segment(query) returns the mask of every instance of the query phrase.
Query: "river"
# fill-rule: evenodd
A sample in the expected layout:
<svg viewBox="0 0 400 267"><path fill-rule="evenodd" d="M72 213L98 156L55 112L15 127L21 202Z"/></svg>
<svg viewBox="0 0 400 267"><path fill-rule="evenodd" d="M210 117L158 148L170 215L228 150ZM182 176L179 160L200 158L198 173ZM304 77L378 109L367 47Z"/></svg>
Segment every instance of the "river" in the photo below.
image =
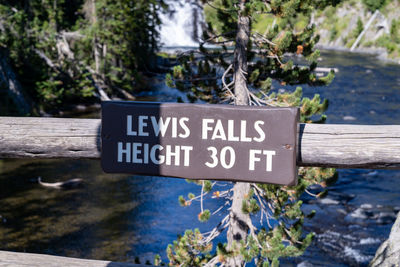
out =
<svg viewBox="0 0 400 267"><path fill-rule="evenodd" d="M199 204L195 203L189 207L180 207L177 196L199 191L199 187L182 179L108 174L102 172L99 161L93 160L0 160L0 250L31 252L85 258L133 262L139 259L143 264L147 259L151 262L155 254L159 254L166 260L165 248L187 229L199 228L205 231L210 229L226 214L225 210L212 217L208 223L198 223ZM381 242L387 238L400 206L400 195L399 191L400 171L340 169L338 182L329 188L328 197L318 200L304 195L304 211L315 209L318 214L311 220L306 221L306 231L314 231L317 235L311 246L302 257L282 260L283 266L365 266L370 261ZM335 52L323 52L320 66L338 68L339 72L331 85L327 87L303 87L304 94L311 97L315 92L330 100L327 123L376 124L400 124L400 66L379 61L374 56ZM154 90L141 94L142 99L174 102L181 93L165 87L161 77L155 80ZM71 190L58 190L41 187L37 182L38 175L47 183L79 177L84 178L84 186ZM213 211L223 204L223 199L205 202L205 207ZM227 183L220 183L221 188L226 188Z"/></svg>

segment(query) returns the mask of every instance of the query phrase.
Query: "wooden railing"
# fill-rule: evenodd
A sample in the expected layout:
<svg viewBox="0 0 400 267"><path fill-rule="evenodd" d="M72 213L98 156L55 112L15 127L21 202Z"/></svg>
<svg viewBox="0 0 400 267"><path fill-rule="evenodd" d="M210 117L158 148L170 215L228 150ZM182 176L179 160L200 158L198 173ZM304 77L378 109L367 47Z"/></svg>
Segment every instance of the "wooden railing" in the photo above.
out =
<svg viewBox="0 0 400 267"><path fill-rule="evenodd" d="M0 251L0 266L4 267L8 266L11 267L56 267L60 266L67 267L148 267L149 265L136 264L116 262L95 260L82 259L39 254L27 253Z"/></svg>
<svg viewBox="0 0 400 267"><path fill-rule="evenodd" d="M318 166L342 168L400 169L400 125L357 125L335 124L300 124L298 131L298 146L297 165L302 166ZM0 117L0 158L100 158L101 152L101 121L97 119L38 118L26 117Z"/></svg>
<svg viewBox="0 0 400 267"><path fill-rule="evenodd" d="M400 125L365 125L299 124L298 131L298 143L297 166L318 166L344 168L363 168L400 169ZM93 159L100 158L101 152L101 121L97 119L36 118L18 117L0 117L0 158L89 158ZM59 257L46 255L0 251L0 266L88 266L92 267L119 266L141 266L130 264Z"/></svg>

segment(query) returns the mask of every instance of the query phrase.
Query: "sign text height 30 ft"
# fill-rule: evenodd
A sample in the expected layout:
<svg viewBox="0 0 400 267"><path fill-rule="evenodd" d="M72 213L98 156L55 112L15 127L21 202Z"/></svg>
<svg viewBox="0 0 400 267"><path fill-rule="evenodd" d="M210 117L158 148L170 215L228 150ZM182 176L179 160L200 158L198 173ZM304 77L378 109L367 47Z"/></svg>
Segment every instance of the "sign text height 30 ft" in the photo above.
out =
<svg viewBox="0 0 400 267"><path fill-rule="evenodd" d="M280 184L294 184L296 180L295 152L296 142L296 129L298 113L297 109L291 108L269 108L235 107L224 105L166 104L154 103L126 102L104 102L102 114L102 164L104 171L180 177L194 179L218 179L238 181L249 181Z"/></svg>
<svg viewBox="0 0 400 267"><path fill-rule="evenodd" d="M150 147L149 143L128 142L124 144L123 142L118 142L118 162L122 162L140 164L148 164L151 162L158 165L162 164L180 166L182 165L186 167L190 166L190 156L194 146L188 146L168 145L164 146L157 144ZM135 118L131 115L127 115L126 132L127 136L149 136L151 130L156 137L165 137L167 131L171 133L171 138L189 138L191 133L187 125L190 120L187 116L179 118L174 117L158 118L154 116L150 116L141 115ZM206 118L201 121L201 138L204 140L218 140L236 142L264 142L266 135L262 127L264 121L255 121L253 126L257 133L257 137L249 137L247 133L247 120L240 121L240 126L239 135L235 135L235 120L226 120L224 125L222 120L208 119ZM220 163L223 168L228 169L234 165L236 160L236 154L234 150L230 145L225 147L219 152L214 146L210 146L206 149L211 152L210 161L204 163L208 168L214 168ZM266 171L272 171L272 158L276 153L276 151L252 149L249 152L249 170L255 170L255 163L261 161L258 154L265 155L265 166ZM219 161L217 154L222 155ZM229 159L227 163L227 152Z"/></svg>

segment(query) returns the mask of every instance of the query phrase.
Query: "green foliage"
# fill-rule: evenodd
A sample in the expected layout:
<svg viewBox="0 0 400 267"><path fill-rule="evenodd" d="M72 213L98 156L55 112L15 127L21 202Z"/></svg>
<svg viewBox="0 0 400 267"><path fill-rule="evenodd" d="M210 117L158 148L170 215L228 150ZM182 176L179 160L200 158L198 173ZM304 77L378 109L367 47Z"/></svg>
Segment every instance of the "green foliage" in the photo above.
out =
<svg viewBox="0 0 400 267"><path fill-rule="evenodd" d="M155 53L158 47L158 33L157 28L160 23L158 16L159 12L166 7L162 0L138 0L134 1L112 0L43 0L21 1L4 0L0 4L0 47L4 47L8 50L12 64L17 73L22 85L33 100L41 106L50 109L73 102L90 102L97 101L98 95L98 88L102 88L109 94L118 95L121 88L129 91L140 83L140 72L151 68Z"/></svg>
<svg viewBox="0 0 400 267"><path fill-rule="evenodd" d="M375 41L375 43L378 47L382 47L386 49L388 51L389 55L396 57L400 56L400 45L393 41L393 40L390 35L384 34Z"/></svg>
<svg viewBox="0 0 400 267"><path fill-rule="evenodd" d="M170 265L174 265L185 266L189 267L192 266L200 266L204 264L209 260L211 256L209 253L212 249L212 244L205 244L203 245L201 241L203 237L199 230L195 229L194 231L188 229L183 236L179 236L177 241L174 241L173 244L168 246L167 251L167 255L170 261Z"/></svg>
<svg viewBox="0 0 400 267"><path fill-rule="evenodd" d="M385 5L386 1L387 0L362 0L363 4L368 8L368 10L372 11L372 12L383 7Z"/></svg>
<svg viewBox="0 0 400 267"><path fill-rule="evenodd" d="M182 195L180 196L179 197L179 204L182 206L186 206L186 204L187 206L186 201Z"/></svg>
<svg viewBox="0 0 400 267"><path fill-rule="evenodd" d="M318 94L311 98L303 97L302 89L298 86L293 91L284 86L302 85L321 86L329 84L335 76L333 71L323 77L317 77L314 71L320 54L314 47L318 40L314 33L316 28L308 23L311 12L316 8L321 8L338 1L324 1L272 0L267 6L262 0L247 0L242 14L248 15L256 25L253 29L247 53L248 67L246 75L250 97L250 104L286 107L295 106L300 107L300 121L309 123L314 122L323 123L326 119L324 113L328 106L328 100L322 100ZM167 249L171 265L198 266L209 260L214 264L225 264L229 258L240 254L246 262L257 262L257 266L278 266L280 257L292 257L301 255L312 241L313 233L303 233L303 225L306 218L311 218L315 213L306 214L301 210L302 202L300 198L305 191L320 198L326 194L325 187L337 179L334 169L314 168L299 168L299 184L291 187L262 184L253 185L242 201L242 212L251 216L257 214L267 221L263 228L258 229L250 227L248 238L232 244L229 250L227 244L219 244L214 254L204 253L182 245L182 237ZM188 99L193 102L202 101L212 103L231 102L234 97L232 93L233 75L232 51L224 45L235 41L238 13L237 1L229 0L205 1L205 10L208 27L203 38L213 45L220 45L221 49L206 48L202 43L198 51L188 51L177 58L180 63L166 77L167 84L187 93ZM193 181L203 187L199 196L189 195L189 200L179 198L182 206L188 206L188 201L201 200L201 210L203 210L203 199L225 197L228 201L232 196L229 190L221 192L209 181ZM213 237L185 234L185 244L198 245L210 244ZM302 56L309 62L309 66L298 66L292 59L283 56L289 53ZM206 210L198 214L200 222L208 219L211 212ZM227 222L223 220L214 230L222 232ZM306 189L315 184L320 186L317 192L310 192ZM259 30L262 24L267 25L265 33ZM303 22L300 26L295 19L300 16ZM277 86L282 86L285 90L276 91ZM186 255L179 258L175 255Z"/></svg>
<svg viewBox="0 0 400 267"><path fill-rule="evenodd" d="M204 212L199 213L198 217L199 221L204 222L208 221L210 217L211 214L209 210L208 209L206 210L202 211Z"/></svg>
<svg viewBox="0 0 400 267"><path fill-rule="evenodd" d="M260 209L260 205L259 207L257 200L253 198L247 200L243 200L242 205L242 211L246 214L253 214L257 213Z"/></svg>
<svg viewBox="0 0 400 267"><path fill-rule="evenodd" d="M400 44L400 19L393 19L391 25L390 32L390 36L393 41L398 44Z"/></svg>
<svg viewBox="0 0 400 267"><path fill-rule="evenodd" d="M160 266L162 261L161 262L161 258L159 254L157 254L156 256L155 254L154 262L154 266Z"/></svg>
<svg viewBox="0 0 400 267"><path fill-rule="evenodd" d="M361 33L363 31L364 27L363 23L360 17L358 17L356 26L353 30L353 31L348 34L343 40L344 44L349 48L353 45L357 38ZM366 46L366 43L363 44Z"/></svg>
<svg viewBox="0 0 400 267"><path fill-rule="evenodd" d="M392 53L396 48L396 44L394 44L391 40L390 36L386 35L383 35L376 40L376 44L381 47L385 47L388 51L390 53Z"/></svg>
<svg viewBox="0 0 400 267"><path fill-rule="evenodd" d="M204 182L204 192L208 193L209 192L212 190L212 185L211 181L207 180L205 181Z"/></svg>
<svg viewBox="0 0 400 267"><path fill-rule="evenodd" d="M356 38L360 35L364 28L362 20L361 21L360 17L358 17L357 22L356 28L355 28L353 32L353 36Z"/></svg>
<svg viewBox="0 0 400 267"><path fill-rule="evenodd" d="M86 30L89 37L87 50L91 49L93 40L95 40L99 43L102 50L106 49L108 53L101 55L100 61L101 71L105 76L105 80L112 85L128 90L130 90L137 79L138 71L151 68L152 60L158 46L158 36L157 27L160 23L158 13L164 4L161 0L139 0L135 1L111 0L96 1L96 12L97 20L93 23L89 24ZM117 59L118 64L113 63Z"/></svg>
<svg viewBox="0 0 400 267"><path fill-rule="evenodd" d="M391 25L389 34L384 34L378 38L375 42L375 46L382 47L386 49L390 57L395 58L400 56L400 19L393 19Z"/></svg>
<svg viewBox="0 0 400 267"><path fill-rule="evenodd" d="M338 30L336 24L334 24L331 29L330 31L329 40L332 41L336 39L334 38L336 38L338 34Z"/></svg>
<svg viewBox="0 0 400 267"><path fill-rule="evenodd" d="M265 32L266 28L267 30L269 26L270 28L274 22L274 16L269 14L256 14L254 17L254 21L252 25L253 30L256 32L261 33L261 34Z"/></svg>
<svg viewBox="0 0 400 267"><path fill-rule="evenodd" d="M55 80L48 80L46 81L42 81L37 83L37 88L38 92L45 100L49 102L53 102L55 101L59 103L61 101L60 98L63 95L64 89L62 86L62 82L58 80L54 81Z"/></svg>

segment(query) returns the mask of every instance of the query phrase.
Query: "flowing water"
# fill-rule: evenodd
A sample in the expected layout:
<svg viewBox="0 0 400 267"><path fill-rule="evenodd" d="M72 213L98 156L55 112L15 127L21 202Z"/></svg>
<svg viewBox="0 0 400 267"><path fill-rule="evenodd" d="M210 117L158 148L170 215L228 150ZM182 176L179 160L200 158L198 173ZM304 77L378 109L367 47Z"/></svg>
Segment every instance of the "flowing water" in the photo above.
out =
<svg viewBox="0 0 400 267"><path fill-rule="evenodd" d="M184 47L190 47L197 46L198 42L200 39L204 22L203 12L201 7L192 0L165 0L166 4L168 4L170 10L168 12L159 14L162 22L162 27L160 33L161 41L164 47L173 47L177 46Z"/></svg>
<svg viewBox="0 0 400 267"><path fill-rule="evenodd" d="M134 262L137 256L141 262L152 259L155 254L160 254L166 260L165 248L187 229L198 227L203 231L211 229L226 213L226 209L211 217L209 223L200 223L197 218L200 208L197 202L188 207L179 207L178 196L193 192L199 193L199 187L182 179L109 174L102 173L98 160L0 160L0 250L23 251L86 258ZM338 182L330 188L327 198L317 200L304 195L304 211L315 209L318 214L311 220L306 221L306 231L314 231L317 236L303 257L284 260L284 266L364 266L370 261L379 245L388 235L397 213L400 209L400 171L378 170L349 170L339 170ZM383 63L370 56L345 53L325 52L319 65L325 67L335 67L339 70L333 83L329 87L303 88L305 95L310 97L317 93L330 100L327 123L376 124L400 124L400 66ZM174 102L182 93L164 86L161 77L155 80L154 90L141 94L142 99ZM69 190L59 190L41 187L37 182L38 175L46 182L60 181L78 177L84 178L84 186ZM222 199L205 201L205 207L212 211L224 204ZM221 190L230 185L220 183Z"/></svg>

